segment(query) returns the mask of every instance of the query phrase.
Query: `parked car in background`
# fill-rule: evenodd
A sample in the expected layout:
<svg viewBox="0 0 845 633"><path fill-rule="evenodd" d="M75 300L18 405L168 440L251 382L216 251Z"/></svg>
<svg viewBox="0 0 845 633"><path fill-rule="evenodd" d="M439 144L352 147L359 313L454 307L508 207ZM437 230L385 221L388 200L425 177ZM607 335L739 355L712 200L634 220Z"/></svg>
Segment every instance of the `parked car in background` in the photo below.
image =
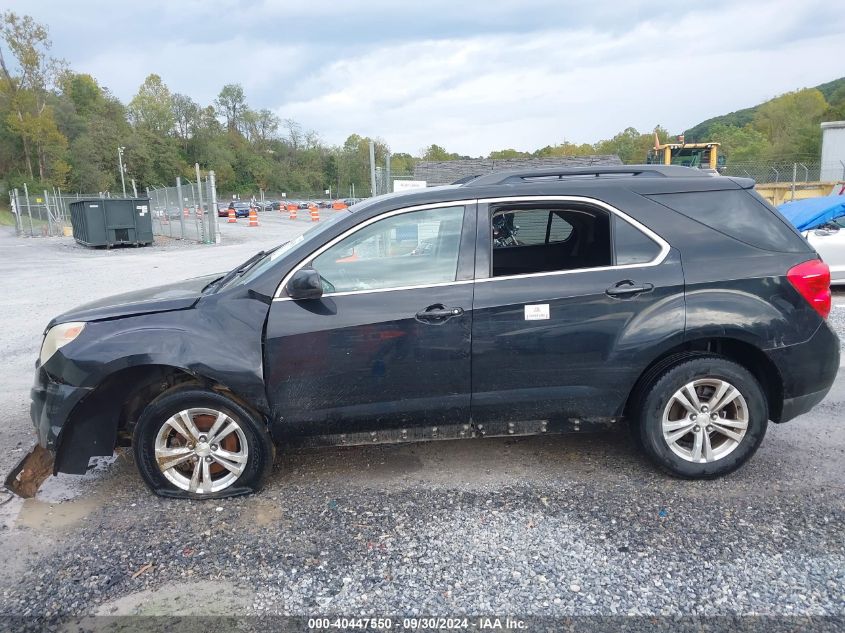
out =
<svg viewBox="0 0 845 633"><path fill-rule="evenodd" d="M832 285L845 285L845 217L841 217L814 229L803 232L809 243L816 251L830 268Z"/></svg>
<svg viewBox="0 0 845 633"><path fill-rule="evenodd" d="M266 211L278 211L284 203L282 201L274 200L265 200L261 206L261 210Z"/></svg>
<svg viewBox="0 0 845 633"><path fill-rule="evenodd" d="M369 199L318 224L296 239L254 256L231 271L105 299L65 312L48 323L37 364L31 412L41 445L55 454L54 472L84 473L92 456L111 455L116 445L131 445L142 478L158 495L209 498L255 491L271 468L275 447L343 445L603 430L626 420L641 451L661 469L681 478L712 478L735 471L757 451L770 421L783 423L810 410L827 395L839 368L839 341L826 320L831 307L828 269L797 231L755 193L750 179L721 177L681 166L627 166L492 172L454 187L436 187Z"/></svg>
<svg viewBox="0 0 845 633"><path fill-rule="evenodd" d="M845 285L845 229L845 195L835 193L827 196L807 198L784 203L777 208L791 224L797 228L830 268L832 285Z"/></svg>

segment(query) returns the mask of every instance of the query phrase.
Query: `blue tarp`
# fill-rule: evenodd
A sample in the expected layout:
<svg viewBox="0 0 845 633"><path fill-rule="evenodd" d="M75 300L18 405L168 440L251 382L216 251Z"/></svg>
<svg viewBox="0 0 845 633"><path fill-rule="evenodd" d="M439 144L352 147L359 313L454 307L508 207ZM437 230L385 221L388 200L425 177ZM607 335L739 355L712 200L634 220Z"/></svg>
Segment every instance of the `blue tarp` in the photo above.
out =
<svg viewBox="0 0 845 633"><path fill-rule="evenodd" d="M782 204L777 208L783 216L788 220L800 231L811 230L845 215L845 195L834 195L825 197L811 198Z"/></svg>

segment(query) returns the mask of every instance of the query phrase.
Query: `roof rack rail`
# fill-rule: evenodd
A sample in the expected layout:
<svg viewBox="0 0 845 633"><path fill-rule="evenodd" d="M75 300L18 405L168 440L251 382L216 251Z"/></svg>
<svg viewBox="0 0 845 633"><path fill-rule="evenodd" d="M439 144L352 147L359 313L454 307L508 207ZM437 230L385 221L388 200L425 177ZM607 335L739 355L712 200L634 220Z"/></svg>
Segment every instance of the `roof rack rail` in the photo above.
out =
<svg viewBox="0 0 845 633"><path fill-rule="evenodd" d="M488 173L470 180L463 179L460 184L473 186L526 183L535 180L545 180L587 177L618 176L683 178L684 177L712 177L711 173L702 170L674 165L617 165L611 166L530 169L501 171Z"/></svg>

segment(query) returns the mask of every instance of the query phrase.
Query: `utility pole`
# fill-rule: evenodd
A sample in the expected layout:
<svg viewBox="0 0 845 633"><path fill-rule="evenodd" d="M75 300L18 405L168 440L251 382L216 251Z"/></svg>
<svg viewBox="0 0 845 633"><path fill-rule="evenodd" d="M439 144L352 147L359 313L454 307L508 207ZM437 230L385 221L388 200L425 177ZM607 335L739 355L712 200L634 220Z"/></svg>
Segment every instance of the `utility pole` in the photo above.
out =
<svg viewBox="0 0 845 633"><path fill-rule="evenodd" d="M122 187L124 199L126 196L126 186L125 182L124 169L122 160L122 156L125 149L123 146L119 146L118 149L119 167L121 178Z"/></svg>
<svg viewBox="0 0 845 633"><path fill-rule="evenodd" d="M377 195L376 188L375 161L375 146L373 141L369 141L369 146L370 169L371 181L371 196Z"/></svg>

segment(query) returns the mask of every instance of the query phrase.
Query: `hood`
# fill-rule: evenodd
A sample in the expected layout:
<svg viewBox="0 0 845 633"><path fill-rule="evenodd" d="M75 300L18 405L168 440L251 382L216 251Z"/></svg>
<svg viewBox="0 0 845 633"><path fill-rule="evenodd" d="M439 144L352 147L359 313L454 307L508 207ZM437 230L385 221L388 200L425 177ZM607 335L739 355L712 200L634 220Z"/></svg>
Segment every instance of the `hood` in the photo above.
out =
<svg viewBox="0 0 845 633"><path fill-rule="evenodd" d="M79 306L52 319L48 328L58 323L73 321L91 321L191 308L200 299L202 289L225 273L219 273L159 286L115 295Z"/></svg>
<svg viewBox="0 0 845 633"><path fill-rule="evenodd" d="M823 197L811 198L781 204L778 209L782 215L800 231L807 231L821 226L845 215L845 195L832 195Z"/></svg>

